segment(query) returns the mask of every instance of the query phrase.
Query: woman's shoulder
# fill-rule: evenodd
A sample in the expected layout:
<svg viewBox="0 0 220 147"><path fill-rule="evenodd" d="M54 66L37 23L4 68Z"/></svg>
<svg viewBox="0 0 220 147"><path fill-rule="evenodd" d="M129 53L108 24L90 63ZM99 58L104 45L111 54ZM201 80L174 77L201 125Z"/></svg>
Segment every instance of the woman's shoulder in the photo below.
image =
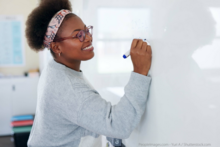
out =
<svg viewBox="0 0 220 147"><path fill-rule="evenodd" d="M64 83L68 82L66 80L66 75L65 68L61 66L58 65L58 66L52 62L51 63L51 59L48 63L43 69L41 73L40 78L38 85L39 85L45 89L47 89L47 87L51 89L51 88L58 87Z"/></svg>
<svg viewBox="0 0 220 147"><path fill-rule="evenodd" d="M50 80L50 79L54 81L58 80L62 80L62 76L63 78L65 74L65 68L64 68L60 66L56 66L52 63L49 61L47 65L44 68L41 74L40 78L46 80Z"/></svg>
<svg viewBox="0 0 220 147"><path fill-rule="evenodd" d="M79 72L74 70L68 67L53 60L50 60L42 73L42 79L46 82L53 83L58 85L62 85L66 86L70 84L80 84L85 83L85 81L83 77L84 76L82 72L83 71ZM54 86L56 86L55 84Z"/></svg>

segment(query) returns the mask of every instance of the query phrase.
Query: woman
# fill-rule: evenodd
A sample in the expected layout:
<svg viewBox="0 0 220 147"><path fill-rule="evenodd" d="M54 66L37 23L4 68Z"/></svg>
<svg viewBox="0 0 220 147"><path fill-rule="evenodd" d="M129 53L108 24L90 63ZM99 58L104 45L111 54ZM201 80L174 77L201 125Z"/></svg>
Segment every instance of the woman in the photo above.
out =
<svg viewBox="0 0 220 147"><path fill-rule="evenodd" d="M112 106L110 102L105 101L99 94L84 78L82 70L80 70L80 62L91 59L94 55L92 43L92 26L86 26L78 16L72 13L71 5L68 0L42 0L39 6L32 11L27 20L26 25L26 35L29 46L36 51L42 50L46 47L49 49L53 57L45 68L41 74L38 86L38 96L37 107L33 126L29 137L28 144L29 147L57 146L68 147L78 147L82 141L82 137L88 136L96 138L102 135L110 137L123 139L128 138L131 133L139 123L146 106L147 97L151 81L151 77L147 76L151 65L151 48L146 43L139 39L134 39L131 46L131 59L135 70L131 72L131 76L128 83L125 87L125 94L117 105Z"/></svg>

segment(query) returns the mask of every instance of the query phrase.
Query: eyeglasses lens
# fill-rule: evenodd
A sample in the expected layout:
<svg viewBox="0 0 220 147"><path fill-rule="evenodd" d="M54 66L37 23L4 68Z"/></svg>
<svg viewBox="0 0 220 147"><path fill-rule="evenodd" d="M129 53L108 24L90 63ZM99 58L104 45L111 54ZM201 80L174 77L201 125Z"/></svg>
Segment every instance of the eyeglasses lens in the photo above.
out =
<svg viewBox="0 0 220 147"><path fill-rule="evenodd" d="M83 30L82 30L78 32L77 36L81 42L83 42L85 38L86 34L85 36L85 31ZM90 36L92 36L92 29L91 28L88 28L86 29L86 33Z"/></svg>

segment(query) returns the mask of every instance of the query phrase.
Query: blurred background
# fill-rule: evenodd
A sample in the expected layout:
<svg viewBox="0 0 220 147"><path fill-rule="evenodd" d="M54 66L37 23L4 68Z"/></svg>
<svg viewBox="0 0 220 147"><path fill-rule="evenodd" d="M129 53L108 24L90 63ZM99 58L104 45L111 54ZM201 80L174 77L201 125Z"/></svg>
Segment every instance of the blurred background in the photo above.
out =
<svg viewBox="0 0 220 147"><path fill-rule="evenodd" d="M152 65L149 74L152 78L150 92L146 109L139 126L134 130L129 138L122 141L124 146L128 147L161 145L170 147L178 144L192 146L207 146L216 147L220 146L219 135L220 137L220 100L220 0L214 0L113 0L109 1L105 0L70 0L72 4L73 12L80 17L87 26L93 25L93 43L95 56L90 60L81 62L81 69L88 80L104 99L110 102L114 105L118 103L124 94L124 89L129 79L133 66L130 57L123 59L123 54L130 49L133 38L147 38L152 47ZM0 0L0 147L25 146L33 123L36 106L37 96L37 85L42 71L52 57L48 49L38 52L38 53L30 49L24 36L25 24L27 17L34 8L38 6L40 0ZM107 141L103 135L103 147L105 147Z"/></svg>

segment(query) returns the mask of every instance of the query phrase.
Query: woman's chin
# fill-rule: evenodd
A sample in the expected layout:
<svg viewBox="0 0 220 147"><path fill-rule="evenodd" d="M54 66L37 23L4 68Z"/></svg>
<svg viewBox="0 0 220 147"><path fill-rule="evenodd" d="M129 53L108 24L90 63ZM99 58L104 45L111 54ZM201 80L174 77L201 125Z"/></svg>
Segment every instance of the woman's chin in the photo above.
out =
<svg viewBox="0 0 220 147"><path fill-rule="evenodd" d="M95 55L93 51L88 55L86 56L87 57L81 60L84 61L92 59Z"/></svg>

